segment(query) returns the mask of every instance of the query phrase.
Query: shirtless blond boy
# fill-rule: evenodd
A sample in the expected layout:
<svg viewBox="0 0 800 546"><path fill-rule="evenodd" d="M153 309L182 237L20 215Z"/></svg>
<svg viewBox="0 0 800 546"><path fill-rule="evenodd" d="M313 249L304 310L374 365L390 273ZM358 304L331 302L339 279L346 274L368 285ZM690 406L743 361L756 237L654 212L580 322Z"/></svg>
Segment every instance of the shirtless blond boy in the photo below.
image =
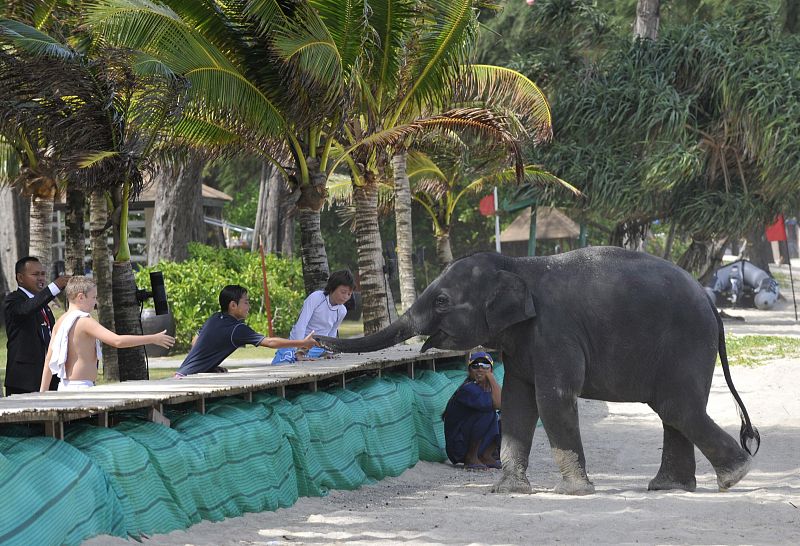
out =
<svg viewBox="0 0 800 546"><path fill-rule="evenodd" d="M153 344L168 348L174 345L175 339L166 334L166 330L159 333L147 335L118 335L102 326L89 314L95 307L97 299L97 288L92 280L83 276L75 276L70 279L65 288L66 296L69 303L69 310L56 321L45 360L40 392L47 391L53 374L56 373L60 379L58 391L80 389L93 386L96 379L101 342L116 348L126 348L149 344Z"/></svg>

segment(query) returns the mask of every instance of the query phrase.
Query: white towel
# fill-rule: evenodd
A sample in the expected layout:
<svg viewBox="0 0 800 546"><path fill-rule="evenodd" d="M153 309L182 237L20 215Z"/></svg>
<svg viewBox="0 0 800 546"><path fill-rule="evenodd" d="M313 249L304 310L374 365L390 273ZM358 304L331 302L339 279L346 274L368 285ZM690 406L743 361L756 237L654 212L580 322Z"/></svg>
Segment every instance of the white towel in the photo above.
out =
<svg viewBox="0 0 800 546"><path fill-rule="evenodd" d="M51 339L50 345L51 351L51 358L49 363L49 367L53 375L57 376L62 380L67 379L66 370L65 366L68 354L68 336L76 321L80 318L90 316L89 313L77 310L69 310L63 317L57 333ZM102 354L100 341L96 339L96 353L98 361L101 359Z"/></svg>

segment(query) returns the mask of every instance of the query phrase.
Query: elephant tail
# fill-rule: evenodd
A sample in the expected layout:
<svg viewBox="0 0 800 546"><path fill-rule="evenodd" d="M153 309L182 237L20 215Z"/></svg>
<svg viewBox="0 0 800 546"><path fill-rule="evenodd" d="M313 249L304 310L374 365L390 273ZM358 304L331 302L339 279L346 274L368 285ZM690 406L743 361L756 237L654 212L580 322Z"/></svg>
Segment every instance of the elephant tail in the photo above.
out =
<svg viewBox="0 0 800 546"><path fill-rule="evenodd" d="M737 403L737 410L741 419L740 440L741 446L751 455L755 455L760 447L760 435L756 427L752 425L747 411L744 404L734 386L731 378L727 356L724 328L721 316L714 305L712 304L712 308L718 324L719 334L719 354L724 376L727 384L733 396ZM755 443L755 450L752 449L752 443Z"/></svg>

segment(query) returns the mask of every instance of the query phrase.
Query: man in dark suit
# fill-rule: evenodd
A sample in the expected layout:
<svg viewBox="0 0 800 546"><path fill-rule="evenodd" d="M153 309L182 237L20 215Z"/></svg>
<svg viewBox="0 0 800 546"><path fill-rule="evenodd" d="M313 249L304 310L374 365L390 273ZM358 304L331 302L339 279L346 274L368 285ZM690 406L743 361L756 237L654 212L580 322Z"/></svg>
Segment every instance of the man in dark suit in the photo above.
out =
<svg viewBox="0 0 800 546"><path fill-rule="evenodd" d="M45 357L55 319L48 305L60 291L64 289L69 278L63 276L46 286L46 272L37 258L25 257L16 262L15 269L18 290L7 295L3 303L3 310L7 335L7 362L5 379L6 395L26 393L39 391ZM59 381L55 377L50 386L50 390L56 390Z"/></svg>

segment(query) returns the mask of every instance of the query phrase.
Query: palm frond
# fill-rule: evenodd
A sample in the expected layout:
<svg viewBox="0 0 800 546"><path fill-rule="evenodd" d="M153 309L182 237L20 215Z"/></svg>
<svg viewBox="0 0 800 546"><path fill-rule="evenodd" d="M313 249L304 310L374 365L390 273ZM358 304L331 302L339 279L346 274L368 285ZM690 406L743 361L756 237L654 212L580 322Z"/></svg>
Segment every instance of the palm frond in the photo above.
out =
<svg viewBox="0 0 800 546"><path fill-rule="evenodd" d="M549 186L558 187L568 191L574 196L583 196L582 192L578 188L536 165L526 165L524 169L524 184L530 186ZM515 169L508 168L501 171L490 174L473 180L466 188L470 192L480 193L488 187L517 183Z"/></svg>
<svg viewBox="0 0 800 546"><path fill-rule="evenodd" d="M334 173L328 177L326 188L327 190L327 202L330 204L350 204L352 201L353 186L350 177L342 174Z"/></svg>
<svg viewBox="0 0 800 546"><path fill-rule="evenodd" d="M536 84L522 74L509 68L487 65L471 65L465 69L461 78L454 88L453 100L454 104L471 107L480 107L492 110L519 121L520 125L537 144L552 138L552 119L550 106L544 94Z"/></svg>
<svg viewBox="0 0 800 546"><path fill-rule="evenodd" d="M60 58L74 58L78 55L69 47L60 43L53 38L35 28L20 22L8 19L0 19L0 41L12 45L19 50L28 52L33 55Z"/></svg>
<svg viewBox="0 0 800 546"><path fill-rule="evenodd" d="M370 135L355 144L351 149L361 146L369 148L374 147L391 146L397 143L434 130L452 130L477 139L482 139L501 144L507 148L510 161L514 164L518 179L522 180L523 174L523 163L520 144L509 130L505 119L486 109L474 108L462 108L450 110L441 114L415 120L411 123L403 124L388 128Z"/></svg>
<svg viewBox="0 0 800 546"><path fill-rule="evenodd" d="M191 109L225 114L237 118L238 124L250 133L273 136L282 133L286 126L276 94L258 87L222 52L203 36L198 29L191 26L169 7L152 3L147 0L100 0L88 11L87 20L97 33L110 43L142 51L160 60L172 71L185 77L191 83L188 93Z"/></svg>
<svg viewBox="0 0 800 546"><path fill-rule="evenodd" d="M404 57L409 51L408 42L412 33L416 16L416 0L373 0L368 3L371 10L369 17L369 23L374 30L375 36L369 43L371 61L369 78L376 90L377 102L381 102L384 95L393 95L397 89Z"/></svg>
<svg viewBox="0 0 800 546"><path fill-rule="evenodd" d="M78 167L82 169L86 169L94 167L98 164L107 159L120 157L120 153L116 151L112 151L101 151L80 153L76 155L76 160L75 162Z"/></svg>
<svg viewBox="0 0 800 546"><path fill-rule="evenodd" d="M411 60L413 67L411 74L412 79L397 109L398 120L409 105L413 107L441 103L441 99L451 83L456 80L466 60L470 45L474 39L477 26L477 21L472 0L429 0L426 4L429 11L423 14L425 23Z"/></svg>
<svg viewBox="0 0 800 546"><path fill-rule="evenodd" d="M415 150L410 150L407 155L407 159L406 170L410 183L415 184L418 180L431 178L435 179L444 180L447 178L433 159L423 152Z"/></svg>

